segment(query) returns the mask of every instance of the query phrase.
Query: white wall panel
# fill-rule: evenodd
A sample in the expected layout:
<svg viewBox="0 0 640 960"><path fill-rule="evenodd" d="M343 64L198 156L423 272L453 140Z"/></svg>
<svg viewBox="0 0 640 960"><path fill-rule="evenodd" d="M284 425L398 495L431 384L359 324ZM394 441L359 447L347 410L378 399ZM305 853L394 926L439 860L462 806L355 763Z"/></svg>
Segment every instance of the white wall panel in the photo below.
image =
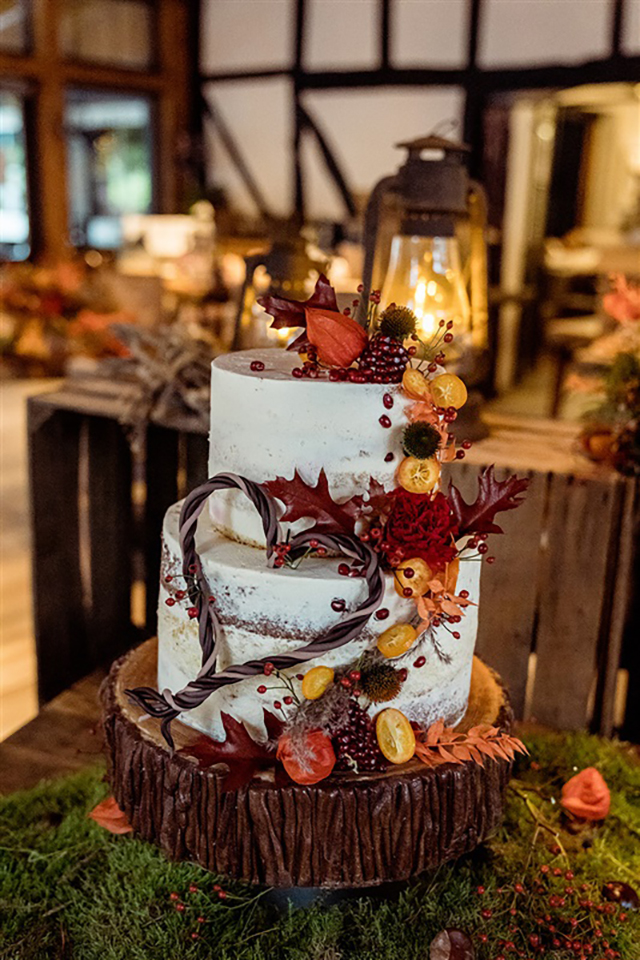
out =
<svg viewBox="0 0 640 960"><path fill-rule="evenodd" d="M309 0L306 23L304 67L315 70L374 68L378 62L378 47L377 36L379 29L377 0Z"/></svg>
<svg viewBox="0 0 640 960"><path fill-rule="evenodd" d="M395 0L392 7L391 61L395 67L462 67L466 65L468 7L467 0Z"/></svg>
<svg viewBox="0 0 640 960"><path fill-rule="evenodd" d="M411 89L395 90L385 88L376 90L316 92L305 95L305 103L321 127L344 171L352 190L366 195L381 176L395 172L405 154L393 147L398 141L426 134L441 121L453 120L460 121L463 107L463 91L457 88L444 88L427 90ZM314 215L321 216L335 201L329 184L323 194L319 184L314 190Z"/></svg>
<svg viewBox="0 0 640 960"><path fill-rule="evenodd" d="M635 55L640 54L640 0L627 0L626 9L626 20L622 45L624 54Z"/></svg>
<svg viewBox="0 0 640 960"><path fill-rule="evenodd" d="M301 153L305 182L305 196L307 215L313 219L332 220L338 222L344 221L348 215L341 197L333 181L327 171L326 165L314 138L310 136L304 136Z"/></svg>
<svg viewBox="0 0 640 960"><path fill-rule="evenodd" d="M482 67L492 67L572 63L608 56L611 10L610 0L487 0L484 10L479 49L479 60Z"/></svg>
<svg viewBox="0 0 640 960"><path fill-rule="evenodd" d="M288 67L292 59L293 39L293 0L204 0L202 8L201 33L201 65L204 73L232 70L247 70L265 67Z"/></svg>
<svg viewBox="0 0 640 960"><path fill-rule="evenodd" d="M209 86L205 91L206 96L222 116L255 180L261 189L271 211L281 215L289 214L292 194L291 181L292 95L289 80L274 79L270 80L242 81ZM255 207L243 190L237 193L233 184L237 182L222 146L216 145L212 174L215 183L227 187L233 200L243 209L255 214Z"/></svg>

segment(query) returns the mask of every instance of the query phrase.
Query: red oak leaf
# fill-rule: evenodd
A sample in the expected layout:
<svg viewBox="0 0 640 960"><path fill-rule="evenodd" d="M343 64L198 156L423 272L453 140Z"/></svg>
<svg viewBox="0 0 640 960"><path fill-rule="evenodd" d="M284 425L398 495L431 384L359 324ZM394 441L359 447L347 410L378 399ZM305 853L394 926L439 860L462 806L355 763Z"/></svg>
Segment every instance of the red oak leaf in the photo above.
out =
<svg viewBox="0 0 640 960"><path fill-rule="evenodd" d="M503 533L502 529L493 521L498 512L514 509L522 503L522 499L517 496L526 490L530 482L528 478L522 478L512 475L501 482L495 478L493 464L482 470L478 478L478 495L474 503L468 505L455 485L450 484L448 496L455 522L458 527L458 537L471 534L484 533Z"/></svg>
<svg viewBox="0 0 640 960"><path fill-rule="evenodd" d="M336 503L331 496L325 471L321 469L316 486L308 485L296 470L291 480L279 477L262 485L270 494L283 502L286 509L280 520L292 522L304 518L310 518L316 521L312 529L320 531L343 532L353 533L362 503L362 496L356 496L340 504Z"/></svg>
<svg viewBox="0 0 640 960"><path fill-rule="evenodd" d="M303 302L276 296L264 296L258 298L258 303L274 318L271 327L276 329L291 327L306 327L307 322L305 308L319 308L334 312L339 312L334 289L325 275L320 273L313 293L309 299Z"/></svg>
<svg viewBox="0 0 640 960"><path fill-rule="evenodd" d="M260 742L253 739L243 724L227 713L221 712L221 720L227 737L221 741L205 735L200 736L192 743L181 748L178 752L195 758L201 767L205 768L221 762L226 763L230 761L247 762L257 762L272 761L275 756L275 743L270 739L264 742ZM282 731L282 725L276 717L264 710L265 725L270 737L275 741Z"/></svg>
<svg viewBox="0 0 640 960"><path fill-rule="evenodd" d="M88 813L88 817L92 819L100 826L106 829L111 833L119 835L131 833L133 829L125 813L121 810L113 796L109 796Z"/></svg>

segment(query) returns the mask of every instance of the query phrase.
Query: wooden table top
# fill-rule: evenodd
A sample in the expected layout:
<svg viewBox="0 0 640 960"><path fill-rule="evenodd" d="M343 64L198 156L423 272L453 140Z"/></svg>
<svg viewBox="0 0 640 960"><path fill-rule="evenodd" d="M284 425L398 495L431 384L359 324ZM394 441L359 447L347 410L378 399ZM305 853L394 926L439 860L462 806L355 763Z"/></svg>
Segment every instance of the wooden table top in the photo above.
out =
<svg viewBox="0 0 640 960"><path fill-rule="evenodd" d="M6 794L35 786L39 781L74 772L97 762L102 757L103 742L100 720L101 714L98 697L99 689L107 671L100 668L82 679L42 708L37 717L0 743L0 793Z"/></svg>

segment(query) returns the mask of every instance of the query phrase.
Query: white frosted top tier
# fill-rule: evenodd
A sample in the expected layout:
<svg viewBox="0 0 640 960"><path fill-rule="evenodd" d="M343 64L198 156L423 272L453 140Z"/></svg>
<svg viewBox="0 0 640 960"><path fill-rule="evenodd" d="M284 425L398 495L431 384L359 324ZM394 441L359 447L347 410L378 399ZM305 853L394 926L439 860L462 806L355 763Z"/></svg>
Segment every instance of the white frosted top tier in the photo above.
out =
<svg viewBox="0 0 640 960"><path fill-rule="evenodd" d="M209 476L227 470L259 483L280 477L292 478L296 469L307 482L315 483L322 467L326 473L332 498L340 500L367 491L371 476L389 490L394 487L402 433L407 421L403 413L408 402L395 384L332 382L328 378L296 379L290 374L293 368L302 364L298 355L278 348L267 348L231 353L218 358L212 363ZM254 508L238 490L218 492L211 499L211 515L216 526L229 537L256 545L264 545L261 522ZM292 525L294 531L311 526L311 522L299 521ZM261 361L265 368L259 372L250 368L253 361ZM386 393L392 397L393 405L389 410L382 401ZM378 421L386 414L392 425L386 428ZM390 463L384 459L390 452L395 456Z"/></svg>

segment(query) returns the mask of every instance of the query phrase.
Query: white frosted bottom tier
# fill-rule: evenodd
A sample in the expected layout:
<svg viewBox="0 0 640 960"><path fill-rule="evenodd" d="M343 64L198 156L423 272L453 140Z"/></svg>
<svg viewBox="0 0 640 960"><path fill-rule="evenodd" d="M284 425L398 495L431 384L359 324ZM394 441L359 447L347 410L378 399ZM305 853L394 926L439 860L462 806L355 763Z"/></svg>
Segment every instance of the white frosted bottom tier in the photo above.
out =
<svg viewBox="0 0 640 960"><path fill-rule="evenodd" d="M339 502L368 489L371 477L388 491L396 486L395 472L401 457L401 434L407 423L406 410L411 401L404 396L398 384L359 384L318 379L295 379L290 372L301 363L299 356L276 347L225 354L212 363L209 477L222 471L235 473L259 483L281 477L292 479L296 468L306 482L315 484L323 467L332 497ZM215 525L226 536L257 546L265 544L260 518L254 507L240 491L224 490L211 497L209 508ZM289 526L294 533L311 526L314 521L304 519L282 525L285 532ZM263 365L262 371L251 370L252 361ZM381 426L379 417L388 417L389 427Z"/></svg>
<svg viewBox="0 0 640 960"><path fill-rule="evenodd" d="M296 570L268 568L264 551L227 539L214 529L206 510L199 520L196 542L204 573L210 585L222 631L218 669L253 659L287 653L325 633L342 615L331 608L332 600L343 599L350 610L366 599L366 580L338 575L339 558L308 558ZM455 639L445 627L421 635L405 655L390 662L407 669L409 674L398 696L383 705L396 707L424 727L440 718L454 724L466 711L477 628L477 606L469 606L462 622L455 627L461 638ZM180 576L182 566L178 538L179 504L173 505L166 514L163 533L164 542L158 620L159 653L158 687L176 692L197 676L200 664L197 622L189 619L186 600L167 607L166 599L184 586ZM277 678L260 676L218 690L201 706L180 716L182 721L216 738L225 737L220 715L223 711L243 722L254 737L266 739L262 708L278 714L273 701L282 701L288 690L276 689ZM293 678L320 663L338 668L354 661L363 651L374 648L376 637L395 622L416 622L415 604L395 593L392 575L386 575L385 594L380 606L389 610L388 617L380 621L373 616L359 637L315 660L285 672ZM457 590L469 590L470 599L477 604L479 597L480 562L462 562ZM262 683L269 689L263 696L256 692ZM423 667L413 666L418 657L426 658ZM166 584L167 573L175 578ZM297 692L301 684L294 679Z"/></svg>

